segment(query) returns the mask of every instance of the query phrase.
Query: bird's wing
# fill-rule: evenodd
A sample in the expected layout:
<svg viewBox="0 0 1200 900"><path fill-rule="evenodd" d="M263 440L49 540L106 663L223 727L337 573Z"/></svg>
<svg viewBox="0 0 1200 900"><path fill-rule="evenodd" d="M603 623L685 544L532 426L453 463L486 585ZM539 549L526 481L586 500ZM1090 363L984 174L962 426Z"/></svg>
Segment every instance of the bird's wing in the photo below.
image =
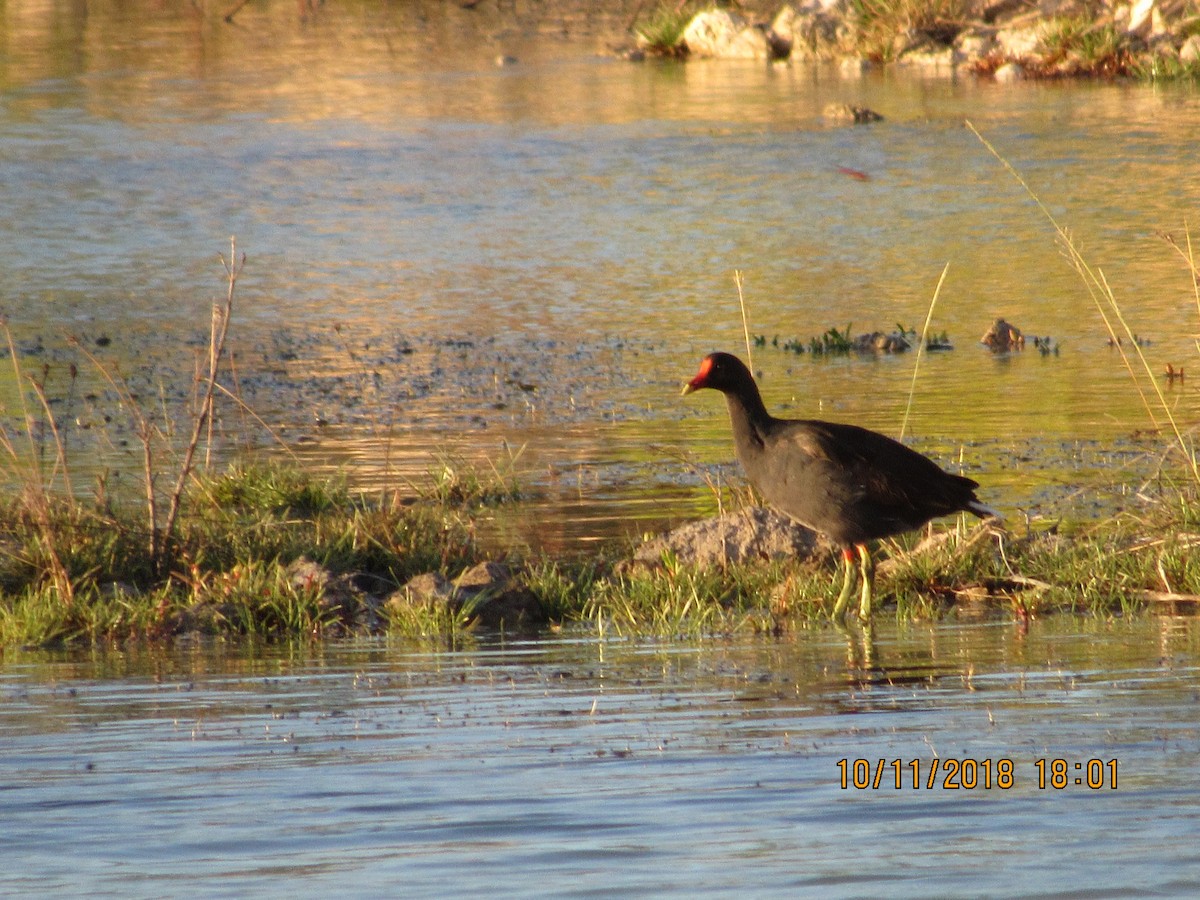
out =
<svg viewBox="0 0 1200 900"><path fill-rule="evenodd" d="M929 458L886 436L857 426L813 421L803 423L808 427L793 429L788 439L814 458L829 461L874 504L884 507L906 507L928 503L938 498L929 495L934 486L955 484L963 489L972 489L978 485L972 480L945 472Z"/></svg>

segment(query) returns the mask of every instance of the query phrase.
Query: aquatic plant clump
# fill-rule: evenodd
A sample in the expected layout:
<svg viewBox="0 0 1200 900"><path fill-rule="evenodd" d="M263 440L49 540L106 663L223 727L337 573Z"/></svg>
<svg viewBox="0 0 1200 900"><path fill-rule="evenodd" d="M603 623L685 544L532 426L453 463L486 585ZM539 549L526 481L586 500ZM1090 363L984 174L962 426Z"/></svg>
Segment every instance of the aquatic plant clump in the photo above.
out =
<svg viewBox="0 0 1200 900"><path fill-rule="evenodd" d="M884 354L903 353L920 344L921 339L916 329L897 324L892 332L875 331L852 336L852 326L848 324L843 331L833 327L805 341L799 338L782 338L776 334L769 340L763 333L752 337L754 347L771 347L797 355L809 354L815 356L846 356L853 353L868 354ZM953 349L948 333L944 331L925 336L924 349L928 351L940 351Z"/></svg>

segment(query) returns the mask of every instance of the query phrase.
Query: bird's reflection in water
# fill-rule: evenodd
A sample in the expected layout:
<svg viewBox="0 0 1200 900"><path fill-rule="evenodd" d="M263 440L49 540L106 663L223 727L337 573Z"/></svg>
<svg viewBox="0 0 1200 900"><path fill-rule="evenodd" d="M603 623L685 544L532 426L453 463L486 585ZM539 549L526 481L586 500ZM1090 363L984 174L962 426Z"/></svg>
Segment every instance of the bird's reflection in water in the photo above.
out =
<svg viewBox="0 0 1200 900"><path fill-rule="evenodd" d="M886 674L877 665L874 624L872 620L860 623L856 626L834 619L835 625L845 638L847 643L847 668L850 675L863 683L873 683L886 678Z"/></svg>

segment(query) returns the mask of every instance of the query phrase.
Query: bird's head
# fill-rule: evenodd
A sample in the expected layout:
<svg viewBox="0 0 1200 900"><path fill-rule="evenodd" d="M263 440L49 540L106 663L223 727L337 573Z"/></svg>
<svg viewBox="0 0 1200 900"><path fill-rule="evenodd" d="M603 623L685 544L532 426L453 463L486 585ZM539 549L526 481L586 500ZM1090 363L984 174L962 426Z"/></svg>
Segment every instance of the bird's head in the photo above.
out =
<svg viewBox="0 0 1200 900"><path fill-rule="evenodd" d="M695 377L684 385L682 395L686 395L703 388L709 388L724 392L736 392L748 383L753 384L753 379L749 370L741 360L730 354L722 352L714 352L704 358Z"/></svg>

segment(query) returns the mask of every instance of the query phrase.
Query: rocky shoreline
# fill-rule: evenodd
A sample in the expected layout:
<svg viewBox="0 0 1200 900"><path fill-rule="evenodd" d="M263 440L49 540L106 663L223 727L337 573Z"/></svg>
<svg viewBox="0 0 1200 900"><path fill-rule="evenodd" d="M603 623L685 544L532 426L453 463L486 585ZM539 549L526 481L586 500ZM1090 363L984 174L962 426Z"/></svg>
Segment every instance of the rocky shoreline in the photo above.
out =
<svg viewBox="0 0 1200 900"><path fill-rule="evenodd" d="M855 74L878 65L897 65L940 74L971 74L1008 82L1028 78L1115 77L1163 78L1200 76L1200 12L1187 0L941 0L892 4L842 0L808 0L771 10L762 5L679 9L673 22L669 6L660 9L656 16L640 15L633 26L636 44L627 54L635 59L654 54L680 57L837 63L845 74Z"/></svg>

